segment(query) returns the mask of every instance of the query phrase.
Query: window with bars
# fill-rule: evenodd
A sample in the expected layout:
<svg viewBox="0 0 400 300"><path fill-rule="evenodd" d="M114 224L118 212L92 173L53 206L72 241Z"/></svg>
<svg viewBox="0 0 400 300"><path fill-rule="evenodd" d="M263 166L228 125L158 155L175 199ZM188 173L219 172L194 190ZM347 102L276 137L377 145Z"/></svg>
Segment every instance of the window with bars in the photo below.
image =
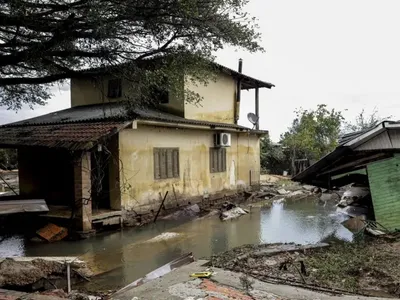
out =
<svg viewBox="0 0 400 300"><path fill-rule="evenodd" d="M179 178L179 148L153 148L154 160L154 179Z"/></svg>
<svg viewBox="0 0 400 300"><path fill-rule="evenodd" d="M120 79L110 79L108 82L108 92L107 96L110 98L118 98L122 96L122 80Z"/></svg>
<svg viewBox="0 0 400 300"><path fill-rule="evenodd" d="M226 172L226 148L210 148L210 172L213 173L222 172Z"/></svg>

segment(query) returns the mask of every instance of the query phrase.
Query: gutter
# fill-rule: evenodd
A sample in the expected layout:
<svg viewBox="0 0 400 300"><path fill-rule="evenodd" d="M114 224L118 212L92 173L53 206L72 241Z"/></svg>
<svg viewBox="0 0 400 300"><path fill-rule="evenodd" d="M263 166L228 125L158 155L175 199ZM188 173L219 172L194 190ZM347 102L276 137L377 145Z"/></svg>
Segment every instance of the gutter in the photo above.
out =
<svg viewBox="0 0 400 300"><path fill-rule="evenodd" d="M212 125L195 125L187 124L162 121L162 122L158 121L142 120L138 119L136 124L145 125L159 126L176 128L189 129L196 129L207 130L209 129L217 131L234 132L244 132L257 134L262 135L267 135L268 131L253 130L251 129L244 128L224 127Z"/></svg>

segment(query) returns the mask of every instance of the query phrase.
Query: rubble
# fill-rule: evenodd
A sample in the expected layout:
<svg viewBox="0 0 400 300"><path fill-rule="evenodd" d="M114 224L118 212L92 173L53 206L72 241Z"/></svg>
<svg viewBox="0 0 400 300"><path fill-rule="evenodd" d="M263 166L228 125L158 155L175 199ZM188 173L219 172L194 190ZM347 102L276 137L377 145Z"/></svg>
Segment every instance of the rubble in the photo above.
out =
<svg viewBox="0 0 400 300"><path fill-rule="evenodd" d="M286 195L290 193L290 192L284 189L278 189L277 192L279 195Z"/></svg>
<svg viewBox="0 0 400 300"><path fill-rule="evenodd" d="M221 213L220 218L223 222L224 221L237 218L248 213L243 209L239 207L235 207Z"/></svg>
<svg viewBox="0 0 400 300"><path fill-rule="evenodd" d="M200 214L201 210L198 204L194 204L194 205L189 206L175 212L164 217L162 217L162 219L169 220L178 220L194 218L198 216Z"/></svg>
<svg viewBox="0 0 400 300"><path fill-rule="evenodd" d="M70 259L63 260L62 258L55 259L53 256L48 259L44 258L33 258L32 260L23 257L21 258L5 258L0 263L0 287L15 287L13 288L30 286L33 290L42 288L44 283L42 282L44 278L45 281L56 280L66 281L66 266L65 262L68 261L71 265L72 270L71 277L75 279L76 282L92 276L92 272L87 268L85 264L78 260L76 263Z"/></svg>

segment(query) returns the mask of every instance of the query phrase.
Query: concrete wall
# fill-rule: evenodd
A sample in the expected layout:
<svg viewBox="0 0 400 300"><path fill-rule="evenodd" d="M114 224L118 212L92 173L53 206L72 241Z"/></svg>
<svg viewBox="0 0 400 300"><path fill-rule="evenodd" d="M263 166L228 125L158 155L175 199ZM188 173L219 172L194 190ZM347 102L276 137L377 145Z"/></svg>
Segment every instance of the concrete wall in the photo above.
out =
<svg viewBox="0 0 400 300"><path fill-rule="evenodd" d="M175 203L173 192L174 188L180 203L190 201L190 197L202 195L206 192L210 194L225 190L236 189L237 185L249 184L249 169L259 170L260 166L259 153L259 136L252 135L232 133L232 146L227 148L227 171L222 173L210 173L209 148L213 146L213 130L181 129L139 125L137 129L126 129L119 133L120 165L120 175L122 206L128 210L133 209L137 212L147 212L152 209L156 210L160 202L159 192L163 195L169 190L168 202ZM179 178L159 180L154 180L153 147L179 147Z"/></svg>
<svg viewBox="0 0 400 300"><path fill-rule="evenodd" d="M376 221L391 230L400 229L400 184L399 186L400 178L400 156L395 156L395 158L378 161L368 165L367 168L370 187L372 198Z"/></svg>
<svg viewBox="0 0 400 300"><path fill-rule="evenodd" d="M31 198L42 198L46 200L47 204L52 205L70 205L74 195L74 187L73 166L71 156L67 151L51 149L31 147L32 148L18 149L19 179L20 192L21 196Z"/></svg>
<svg viewBox="0 0 400 300"><path fill-rule="evenodd" d="M234 118L235 95L236 87L236 81L231 76L221 73L217 76L216 81L211 81L206 85L199 84L197 85L194 84L186 77L185 86L186 88L199 94L203 99L199 104L189 103L185 103L185 118L191 119L213 121L211 122L229 123L234 124Z"/></svg>

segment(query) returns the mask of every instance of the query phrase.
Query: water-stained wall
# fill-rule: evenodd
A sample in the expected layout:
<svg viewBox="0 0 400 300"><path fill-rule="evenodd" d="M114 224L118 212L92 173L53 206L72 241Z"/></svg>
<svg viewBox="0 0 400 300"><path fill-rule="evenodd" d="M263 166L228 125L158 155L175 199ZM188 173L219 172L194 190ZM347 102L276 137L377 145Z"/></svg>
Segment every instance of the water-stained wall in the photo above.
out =
<svg viewBox="0 0 400 300"><path fill-rule="evenodd" d="M121 199L123 208L129 210L133 209L137 212L145 213L158 208L161 200L159 194L164 195L168 190L169 194L168 202L175 204L174 189L179 202L188 202L192 196L202 196L206 193L211 194L225 190L236 189L237 185L249 184L249 172L251 168L259 172L259 137L253 134L241 133L232 133L232 146L227 148L226 157L226 172L218 173L210 173L209 149L213 146L213 136L215 132L211 130L181 129L154 126L138 125L138 129L126 129L119 133L120 169ZM170 147L179 148L179 178L163 179L154 179L153 149L159 147Z"/></svg>
<svg viewBox="0 0 400 300"><path fill-rule="evenodd" d="M77 106L98 104L129 100L132 99L131 94L136 93L133 86L133 83L126 80L122 80L121 87L122 90L121 97L115 98L111 98L107 97L108 93L108 80L112 78L105 76L104 78L95 80L88 78L71 79L71 106L73 107ZM168 103L160 103L159 108L164 111L183 117L184 116L183 81L183 75L181 87L177 87L176 90L170 90L168 94ZM154 101L158 101L160 99L154 99Z"/></svg>
<svg viewBox="0 0 400 300"><path fill-rule="evenodd" d="M230 76L223 73L219 73L215 81L209 81L207 85L201 84L193 84L188 78L185 82L185 88L189 89L194 92L199 94L202 98L202 100L199 104L189 103L185 103L185 118L200 120L206 120L214 122L227 123L234 124L234 113L235 97L236 83L235 79Z"/></svg>
<svg viewBox="0 0 400 300"><path fill-rule="evenodd" d="M168 103L159 104L160 109L168 112L188 119L205 120L212 122L228 123L235 124L234 107L236 103L235 99L236 81L233 77L221 72L216 76L216 80L211 80L205 85L201 83L196 84L191 81L189 77L182 76L181 88L177 87L176 90L170 90L168 97L169 99ZM132 87L132 83L126 80L122 80L122 96L118 98L108 98L108 80L112 77L105 77L97 80L88 78L71 79L71 106L87 105L120 101L129 100L131 94L136 92ZM184 89L189 90L200 95L203 99L198 103L185 101L184 96Z"/></svg>

